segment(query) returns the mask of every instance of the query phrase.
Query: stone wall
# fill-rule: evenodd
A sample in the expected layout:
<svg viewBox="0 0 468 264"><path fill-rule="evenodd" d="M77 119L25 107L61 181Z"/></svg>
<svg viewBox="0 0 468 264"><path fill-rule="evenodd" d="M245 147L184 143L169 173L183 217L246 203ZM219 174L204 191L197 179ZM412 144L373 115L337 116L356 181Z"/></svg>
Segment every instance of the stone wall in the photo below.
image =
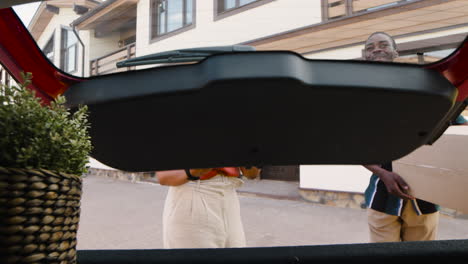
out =
<svg viewBox="0 0 468 264"><path fill-rule="evenodd" d="M302 198L310 202L331 206L346 208L365 208L364 199L364 195L361 193L344 192L332 191L319 190L299 188L299 193Z"/></svg>
<svg viewBox="0 0 468 264"><path fill-rule="evenodd" d="M141 181L154 182L158 182L156 177L155 176L155 172L129 172L117 170L110 170L94 168L90 168L88 174L89 175L104 177L112 179L125 181L136 182Z"/></svg>
<svg viewBox="0 0 468 264"><path fill-rule="evenodd" d="M344 208L366 208L364 194L360 193L344 192L333 191L319 190L299 188L299 193L302 198L310 202L331 206L339 207ZM440 213L445 216L468 219L468 215L453 209L442 207L440 209Z"/></svg>

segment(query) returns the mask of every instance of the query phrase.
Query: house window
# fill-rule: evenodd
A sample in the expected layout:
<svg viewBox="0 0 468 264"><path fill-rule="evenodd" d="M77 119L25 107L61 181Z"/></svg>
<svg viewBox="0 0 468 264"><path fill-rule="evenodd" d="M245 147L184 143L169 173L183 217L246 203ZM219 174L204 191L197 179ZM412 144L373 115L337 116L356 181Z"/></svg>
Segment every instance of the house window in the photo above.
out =
<svg viewBox="0 0 468 264"><path fill-rule="evenodd" d="M165 35L169 33L177 31L180 29L185 28L193 24L194 20L194 0L153 0L153 38Z"/></svg>
<svg viewBox="0 0 468 264"><path fill-rule="evenodd" d="M373 11L390 7L395 7L403 5L417 0L378 0L380 1L372 0L321 0L322 10L322 17L323 21L331 20L341 18L348 17L357 14L361 14Z"/></svg>
<svg viewBox="0 0 468 264"><path fill-rule="evenodd" d="M218 20L248 10L271 2L276 0L214 0L214 20Z"/></svg>
<svg viewBox="0 0 468 264"><path fill-rule="evenodd" d="M262 0L216 0L218 3L218 11L217 9L218 14L224 13L224 12L244 6L254 2L258 2Z"/></svg>
<svg viewBox="0 0 468 264"><path fill-rule="evenodd" d="M43 50L43 52L50 61L53 62L54 60L54 35L52 35L52 36L44 47Z"/></svg>
<svg viewBox="0 0 468 264"><path fill-rule="evenodd" d="M73 72L77 70L77 62L78 44L78 40L75 35L71 30L63 28L62 31L62 46L61 63L61 67L64 71L69 73Z"/></svg>

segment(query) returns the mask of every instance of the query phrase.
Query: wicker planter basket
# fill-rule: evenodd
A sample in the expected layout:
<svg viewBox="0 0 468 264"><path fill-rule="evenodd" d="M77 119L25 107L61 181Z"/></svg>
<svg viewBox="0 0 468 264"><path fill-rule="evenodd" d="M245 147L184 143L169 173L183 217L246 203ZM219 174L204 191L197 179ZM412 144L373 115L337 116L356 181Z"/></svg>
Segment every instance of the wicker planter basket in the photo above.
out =
<svg viewBox="0 0 468 264"><path fill-rule="evenodd" d="M41 170L17 169L0 167L0 263L76 263L76 235L79 221L81 192L81 178L78 176Z"/></svg>

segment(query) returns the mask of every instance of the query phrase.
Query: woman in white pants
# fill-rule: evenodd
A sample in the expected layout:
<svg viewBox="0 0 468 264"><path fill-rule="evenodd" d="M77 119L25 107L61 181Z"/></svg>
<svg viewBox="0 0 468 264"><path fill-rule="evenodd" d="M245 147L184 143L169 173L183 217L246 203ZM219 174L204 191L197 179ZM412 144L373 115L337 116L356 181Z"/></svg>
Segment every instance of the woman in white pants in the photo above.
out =
<svg viewBox="0 0 468 264"><path fill-rule="evenodd" d="M239 176L242 175L249 178L256 178L259 174L260 170L254 167L248 169L244 167L233 167L229 168L219 168L161 171L156 173L160 184L170 186L165 203L163 215L163 242L165 248L211 248L246 247L246 242L240 212L239 200L236 191L243 183Z"/></svg>

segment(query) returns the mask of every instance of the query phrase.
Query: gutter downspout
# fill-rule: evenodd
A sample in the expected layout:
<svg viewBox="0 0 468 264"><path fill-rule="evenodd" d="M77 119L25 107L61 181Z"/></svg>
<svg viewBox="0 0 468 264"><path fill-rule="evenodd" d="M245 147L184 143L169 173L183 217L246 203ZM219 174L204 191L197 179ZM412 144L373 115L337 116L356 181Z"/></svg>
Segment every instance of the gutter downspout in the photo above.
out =
<svg viewBox="0 0 468 264"><path fill-rule="evenodd" d="M76 36L82 47L82 72L81 77L85 77L84 74L85 56L85 46L77 31L76 30L76 26L72 23L71 22L70 27L71 27L74 34Z"/></svg>

